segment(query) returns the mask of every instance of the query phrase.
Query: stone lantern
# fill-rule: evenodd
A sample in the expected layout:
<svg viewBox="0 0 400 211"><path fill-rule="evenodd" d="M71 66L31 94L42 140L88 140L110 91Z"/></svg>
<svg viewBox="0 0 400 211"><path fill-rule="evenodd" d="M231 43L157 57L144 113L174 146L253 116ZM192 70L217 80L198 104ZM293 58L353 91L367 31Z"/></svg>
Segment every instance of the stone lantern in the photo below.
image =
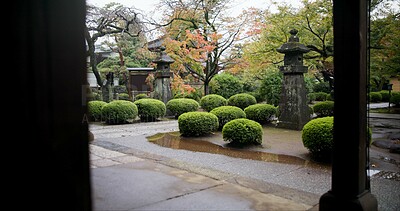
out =
<svg viewBox="0 0 400 211"><path fill-rule="evenodd" d="M159 99L165 103L166 103L172 98L171 85L170 87L172 75L174 74L170 71L170 64L174 62L174 60L166 54L165 49L165 47L161 47L160 50L160 54L153 62L157 64L157 66L154 77L155 77L154 86L154 97L155 99Z"/></svg>
<svg viewBox="0 0 400 211"><path fill-rule="evenodd" d="M301 130L306 123L310 120L310 114L309 107L307 103L307 93L303 74L308 71L308 67L303 66L303 54L310 51L307 47L299 42L299 38L296 36L298 32L295 28L290 31L291 35L288 42L279 47L277 51L284 54L284 65L280 67L280 70L283 74L283 81L279 105L278 127L297 130Z"/></svg>

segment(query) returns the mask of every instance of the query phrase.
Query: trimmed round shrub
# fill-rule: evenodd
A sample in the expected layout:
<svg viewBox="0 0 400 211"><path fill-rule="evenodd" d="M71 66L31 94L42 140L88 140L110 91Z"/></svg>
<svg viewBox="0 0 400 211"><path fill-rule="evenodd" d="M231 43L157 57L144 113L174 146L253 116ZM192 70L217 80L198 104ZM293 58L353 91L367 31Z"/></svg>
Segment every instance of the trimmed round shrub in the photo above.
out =
<svg viewBox="0 0 400 211"><path fill-rule="evenodd" d="M381 101L384 102L389 102L391 95L388 90L382 90L378 92L380 93L382 97Z"/></svg>
<svg viewBox="0 0 400 211"><path fill-rule="evenodd" d="M334 94L332 93L328 94L327 93L326 100L329 101L334 101Z"/></svg>
<svg viewBox="0 0 400 211"><path fill-rule="evenodd" d="M251 120L243 118L238 118L240 119L235 119L225 124L222 130L222 133L224 141L228 141L233 144L241 145L254 144L261 144L262 142L263 129L262 126L258 122Z"/></svg>
<svg viewBox="0 0 400 211"><path fill-rule="evenodd" d="M209 112L217 116L219 121L219 130L222 130L223 126L228 122L234 119L242 118L246 118L246 114L245 113L241 108L234 106L222 106L215 108Z"/></svg>
<svg viewBox="0 0 400 211"><path fill-rule="evenodd" d="M219 95L215 94L210 94L201 98L200 103L200 105L204 110L209 112L210 111L213 109L218 107L227 105L227 100L223 97Z"/></svg>
<svg viewBox="0 0 400 211"><path fill-rule="evenodd" d="M245 114L248 119L253 120L261 124L264 124L270 122L272 117L277 114L277 109L275 106L268 104L253 104L255 105L251 105L244 109Z"/></svg>
<svg viewBox="0 0 400 211"><path fill-rule="evenodd" d="M175 99L172 99L167 102L166 107L169 111L171 111L174 115L176 119L182 114L187 112L196 111L198 110L200 106L198 102L196 100L187 98L179 98Z"/></svg>
<svg viewBox="0 0 400 211"><path fill-rule="evenodd" d="M312 156L316 159L321 159L325 160L330 158L333 147L333 117L325 117L321 118L314 119L305 124L302 130L302 141L304 146L308 149Z"/></svg>
<svg viewBox="0 0 400 211"><path fill-rule="evenodd" d="M88 112L89 120L94 121L101 121L102 117L102 107L107 104L107 103L103 101L99 101L97 100L95 101L89 101L88 104Z"/></svg>
<svg viewBox="0 0 400 211"><path fill-rule="evenodd" d="M322 117L333 116L334 114L334 102L332 101L322 101L324 102L319 102L317 103L312 107L313 111L317 116L318 117Z"/></svg>
<svg viewBox="0 0 400 211"><path fill-rule="evenodd" d="M261 103L261 102L265 101L266 97L262 95L259 91L255 91L251 92L246 92L249 94L255 97L257 102L257 103Z"/></svg>
<svg viewBox="0 0 400 211"><path fill-rule="evenodd" d="M178 124L179 130L182 136L191 137L195 137L207 135L217 130L219 126L218 120L217 116L211 113L205 112L193 111L195 112L189 112L181 114L178 118Z"/></svg>
<svg viewBox="0 0 400 211"><path fill-rule="evenodd" d="M235 94L243 92L243 85L239 78L228 73L223 73L215 75L212 79L209 85L211 95L212 94L217 94L222 96L227 99L228 98Z"/></svg>
<svg viewBox="0 0 400 211"><path fill-rule="evenodd" d="M327 97L329 94L328 94L324 92L316 92L314 93L315 97L315 101L325 101Z"/></svg>
<svg viewBox="0 0 400 211"><path fill-rule="evenodd" d="M394 92L391 97L390 100L391 103L395 104L396 107L400 107L400 93Z"/></svg>
<svg viewBox="0 0 400 211"><path fill-rule="evenodd" d="M137 106L133 103L129 101L123 100L115 100L108 103L102 107L102 117L107 124L120 124L129 123L129 120L134 119L136 118L138 114L138 110Z"/></svg>
<svg viewBox="0 0 400 211"><path fill-rule="evenodd" d="M182 93L182 92L175 93L173 97L174 99L181 98L187 98L192 99L198 102L200 101L202 95L201 91L200 91L196 89L194 89L196 90L189 93L185 92Z"/></svg>
<svg viewBox="0 0 400 211"><path fill-rule="evenodd" d="M313 103L311 102L315 101L316 97L315 93L308 93L307 95L307 99L309 103Z"/></svg>
<svg viewBox="0 0 400 211"><path fill-rule="evenodd" d="M164 117L166 113L166 108L165 104L161 101L156 99L148 98L142 98L144 99L137 100L133 103L138 107L138 114L142 122L152 122L157 120L157 118Z"/></svg>
<svg viewBox="0 0 400 211"><path fill-rule="evenodd" d="M369 95L370 102L374 103L381 102L382 100L382 94L381 96L380 92L370 92Z"/></svg>
<svg viewBox="0 0 400 211"><path fill-rule="evenodd" d="M240 107L238 108L244 109L249 106L252 105L256 104L257 102L255 97L249 94L245 93L239 93L241 94L236 94L232 96L228 99L228 105L233 106Z"/></svg>
<svg viewBox="0 0 400 211"><path fill-rule="evenodd" d="M142 94L144 93L140 94L139 94L134 97L135 102L136 100L145 99L149 98L150 97L146 94Z"/></svg>
<svg viewBox="0 0 400 211"><path fill-rule="evenodd" d="M118 95L118 99L121 100L128 100L129 102L130 98L129 100L129 95L126 93L119 93Z"/></svg>

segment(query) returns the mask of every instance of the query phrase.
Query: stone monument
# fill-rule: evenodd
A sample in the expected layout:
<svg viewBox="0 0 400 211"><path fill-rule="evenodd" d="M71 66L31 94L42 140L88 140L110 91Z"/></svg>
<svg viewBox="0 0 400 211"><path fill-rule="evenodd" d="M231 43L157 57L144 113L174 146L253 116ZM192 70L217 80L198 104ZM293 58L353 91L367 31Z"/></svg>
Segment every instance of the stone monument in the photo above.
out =
<svg viewBox="0 0 400 211"><path fill-rule="evenodd" d="M280 70L283 74L283 81L279 105L278 127L296 130L301 130L306 123L310 120L310 114L309 107L307 103L307 93L303 74L308 71L308 67L303 66L303 54L310 51L304 44L299 43L299 39L297 36L298 31L295 28L290 31L291 35L288 42L279 47L277 51L284 54L284 65L280 67Z"/></svg>
<svg viewBox="0 0 400 211"><path fill-rule="evenodd" d="M160 50L160 55L153 62L157 64L157 67L154 75L155 79L154 84L154 91L153 98L158 99L166 103L172 98L171 85L170 87L172 75L174 74L170 71L170 64L174 62L174 60L166 54L165 49L165 47L161 47Z"/></svg>

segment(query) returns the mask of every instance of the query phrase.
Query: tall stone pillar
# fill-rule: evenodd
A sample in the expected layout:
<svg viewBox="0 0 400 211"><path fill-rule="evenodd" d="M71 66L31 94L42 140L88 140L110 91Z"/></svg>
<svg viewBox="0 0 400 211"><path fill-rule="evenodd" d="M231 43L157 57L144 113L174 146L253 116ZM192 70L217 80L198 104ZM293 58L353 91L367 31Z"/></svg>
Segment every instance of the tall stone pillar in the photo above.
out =
<svg viewBox="0 0 400 211"><path fill-rule="evenodd" d="M154 98L162 101L166 104L172 97L171 86L171 79L173 75L173 74L170 70L170 64L174 62L174 60L166 54L165 50L165 46L160 48L160 53L159 57L154 60L153 62L157 64L156 73L155 71L154 93Z"/></svg>
<svg viewBox="0 0 400 211"><path fill-rule="evenodd" d="M279 107L278 127L296 130L301 130L306 123L310 120L310 114L307 102L307 93L303 73L306 73L309 69L305 66L303 66L303 54L309 52L309 49L304 45L299 42L299 38L295 35L299 32L293 28L290 32L291 36L288 41L276 50L279 52L285 54L284 59L284 66L280 66L280 70L283 74L283 81Z"/></svg>

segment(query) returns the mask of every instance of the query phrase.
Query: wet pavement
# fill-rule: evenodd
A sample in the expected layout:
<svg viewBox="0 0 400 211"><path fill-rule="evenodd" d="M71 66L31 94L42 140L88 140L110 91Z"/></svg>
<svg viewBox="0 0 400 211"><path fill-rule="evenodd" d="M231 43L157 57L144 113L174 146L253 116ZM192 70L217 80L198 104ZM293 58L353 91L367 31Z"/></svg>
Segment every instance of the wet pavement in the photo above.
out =
<svg viewBox="0 0 400 211"><path fill-rule="evenodd" d="M195 149L180 142L156 143L157 140L173 138L177 136L178 127L176 119L152 123L140 123L110 126L95 123L90 125L90 130L94 135L94 140L91 144L91 164L94 210L302 210L317 209L319 197L330 189L331 172L329 166L311 162L307 154L307 150L302 146L299 132L270 128L266 128L265 138L262 146L249 149L232 150L219 138L220 134L210 137L201 144ZM378 198L379 210L400 210L399 174L399 154L389 152L389 150L372 145L370 149L371 177L371 191ZM390 121L386 121L388 117L376 115L369 120L374 123L373 138L389 138L399 133L398 120L392 116ZM278 142L280 133L285 135L285 141ZM384 127L390 126L390 134L385 132ZM244 151L253 151L255 155L246 153L240 153ZM193 144L200 140L192 140ZM214 151L207 151L210 147Z"/></svg>

